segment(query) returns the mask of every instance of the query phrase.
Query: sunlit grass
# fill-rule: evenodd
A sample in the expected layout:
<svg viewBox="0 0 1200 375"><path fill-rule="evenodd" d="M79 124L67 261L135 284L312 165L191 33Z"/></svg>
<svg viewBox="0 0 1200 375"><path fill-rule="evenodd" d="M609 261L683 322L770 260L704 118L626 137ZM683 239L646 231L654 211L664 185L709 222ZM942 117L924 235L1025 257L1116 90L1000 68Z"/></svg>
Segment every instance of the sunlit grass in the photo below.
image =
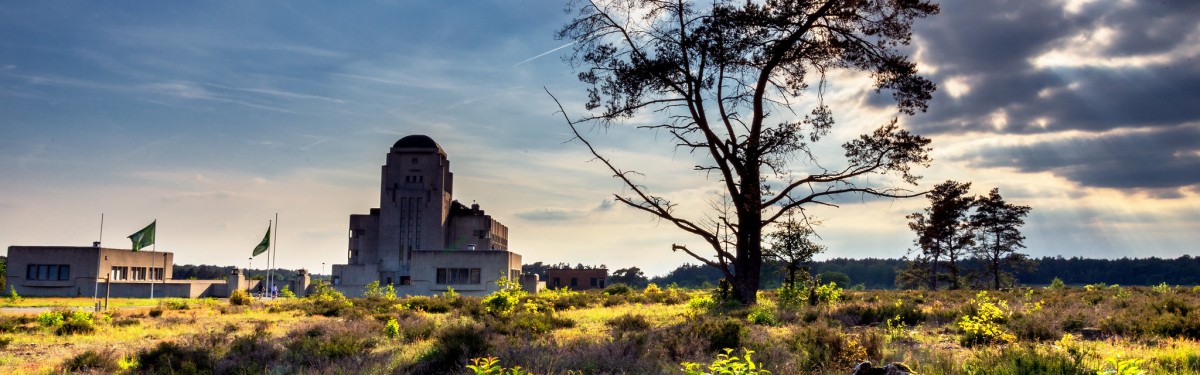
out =
<svg viewBox="0 0 1200 375"><path fill-rule="evenodd" d="M8 298L4 298L0 299L0 307L61 307L84 308L93 308L98 301L102 306L105 302L104 298L97 299L79 297L75 298L61 297L22 297L15 301ZM148 298L112 298L108 300L108 308L137 307L149 307L158 305L163 298L150 299Z"/></svg>

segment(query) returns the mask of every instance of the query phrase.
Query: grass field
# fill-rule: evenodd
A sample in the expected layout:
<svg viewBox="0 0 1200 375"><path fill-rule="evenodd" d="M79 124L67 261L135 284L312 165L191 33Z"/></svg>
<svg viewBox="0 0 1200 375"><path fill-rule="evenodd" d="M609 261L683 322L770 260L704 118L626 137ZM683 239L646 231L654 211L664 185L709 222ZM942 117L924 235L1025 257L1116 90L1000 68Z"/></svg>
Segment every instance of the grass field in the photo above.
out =
<svg viewBox="0 0 1200 375"><path fill-rule="evenodd" d="M1129 373L1200 374L1200 294L1190 289L1163 286L1152 288L1093 285L1085 288L1023 289L999 292L951 291L828 291L810 303L806 294L764 292L757 307L728 307L708 291L609 288L607 292L548 291L532 296L504 295L509 298L432 297L345 299L331 292L308 298L231 304L230 300L112 300L109 305L127 307L94 314L71 311L92 304L92 299L29 299L5 302L5 306L54 306L48 313L0 314L0 374L83 372L123 373L473 373L465 367L472 358L495 357L501 367L518 366L535 374L683 373L684 362L697 362L703 371L727 347L740 357L745 350L753 351L752 361L776 374L847 374L857 362L903 363L920 374L1098 374L1123 368Z"/></svg>

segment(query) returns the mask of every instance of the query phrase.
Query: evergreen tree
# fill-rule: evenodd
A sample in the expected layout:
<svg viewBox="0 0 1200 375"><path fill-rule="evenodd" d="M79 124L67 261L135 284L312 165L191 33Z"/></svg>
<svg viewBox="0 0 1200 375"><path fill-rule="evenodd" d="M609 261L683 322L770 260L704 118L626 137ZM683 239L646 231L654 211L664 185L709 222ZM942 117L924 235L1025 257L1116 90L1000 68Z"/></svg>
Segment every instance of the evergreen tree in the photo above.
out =
<svg viewBox="0 0 1200 375"><path fill-rule="evenodd" d="M811 224L818 224L808 221L796 221L790 214L787 220L776 224L777 230L767 235L770 245L765 254L768 258L782 263L786 271L785 283L789 285L795 285L797 272L804 271L806 280L809 269L807 265L811 262L814 256L826 250L825 246L814 243L810 237L815 234Z"/></svg>
<svg viewBox="0 0 1200 375"><path fill-rule="evenodd" d="M976 198L968 195L971 184L948 180L936 186L927 195L931 205L922 211L906 216L910 220L909 227L918 235L914 242L920 250L919 258L924 258L912 264L928 266L928 288L936 290L939 286L938 279L943 277L940 268L944 264L949 273L948 277L951 289L961 288L958 262L973 243L973 237L966 217Z"/></svg>
<svg viewBox="0 0 1200 375"><path fill-rule="evenodd" d="M1002 276L1009 275L1003 268L1019 265L1027 262L1027 256L1016 251L1025 247L1022 241L1026 238L1021 234L1019 227L1024 224L1024 218L1030 211L1031 207L1008 204L994 187L987 197L977 198L975 212L970 218L970 224L975 233L978 245L974 249L975 255L985 263L985 273L992 276L992 288L1000 289Z"/></svg>

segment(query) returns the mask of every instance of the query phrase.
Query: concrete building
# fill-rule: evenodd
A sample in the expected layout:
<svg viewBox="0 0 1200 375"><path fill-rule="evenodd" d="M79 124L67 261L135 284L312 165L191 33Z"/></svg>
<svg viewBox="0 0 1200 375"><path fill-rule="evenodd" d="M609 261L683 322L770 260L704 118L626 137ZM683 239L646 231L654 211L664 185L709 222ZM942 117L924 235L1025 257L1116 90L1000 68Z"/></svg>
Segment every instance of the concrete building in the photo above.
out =
<svg viewBox="0 0 1200 375"><path fill-rule="evenodd" d="M607 282L608 270L603 268L591 269L560 269L552 268L547 270L547 274L546 287L555 289L564 287L574 290L602 289L607 286Z"/></svg>
<svg viewBox="0 0 1200 375"><path fill-rule="evenodd" d="M152 283L154 297L196 298L201 297L228 297L234 289L256 290L261 280L246 280L236 268L225 280L172 280L173 253L167 252L132 251L123 249L102 248L97 244L91 247L47 246L9 246L8 251L8 262L6 275L8 282L20 296L51 296L68 297L97 295L101 297L136 298L150 297ZM298 296L303 296L311 283L306 271L300 270L300 278L286 283Z"/></svg>
<svg viewBox="0 0 1200 375"><path fill-rule="evenodd" d="M465 295L484 295L499 288L494 284L502 275L516 280L520 277L521 255L508 251L508 228L487 214L476 204L466 206L453 199L453 175L446 152L429 136L411 135L402 138L391 147L382 168L379 207L371 209L368 214L354 214L349 217L349 237L346 264L332 265L332 285L348 296L360 296L366 284L376 281L381 285L394 285L398 294L429 295L442 293L451 288Z"/></svg>

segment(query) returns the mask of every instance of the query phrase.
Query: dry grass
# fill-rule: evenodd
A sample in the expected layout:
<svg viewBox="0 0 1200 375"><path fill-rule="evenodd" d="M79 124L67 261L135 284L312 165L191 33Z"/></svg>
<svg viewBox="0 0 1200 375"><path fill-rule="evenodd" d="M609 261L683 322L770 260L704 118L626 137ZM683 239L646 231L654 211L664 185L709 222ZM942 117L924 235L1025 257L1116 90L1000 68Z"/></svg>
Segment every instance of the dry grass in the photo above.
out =
<svg viewBox="0 0 1200 375"><path fill-rule="evenodd" d="M481 309L478 299L437 297L409 300L352 300L327 318L307 300L257 301L248 306L200 300L154 302L134 300L122 301L127 307L96 315L94 333L62 336L39 324L34 314L0 314L0 373L25 374L59 373L73 366L102 365L101 372L122 372L119 361L135 358L192 358L209 372L356 373L442 373L462 370L469 357L496 356L507 366L519 365L536 373L671 373L684 361L707 362L723 347L742 347L756 351L755 359L776 373L844 374L856 361L903 362L923 374L996 373L1094 373L1112 359L1142 359L1141 368L1149 373L1200 374L1200 295L1177 289L1092 287L1061 290L1019 290L987 294L1006 308L1000 326L1015 337L1015 343L963 347L957 320L980 311L972 291L849 291L837 305L803 306L789 311L778 308L769 292L755 309L696 311L684 303L649 303L638 295L606 296L598 292L527 298L521 304L543 306L496 317ZM47 306L88 306L92 299L37 299ZM384 322L393 319L400 323L400 334L391 339L383 335ZM556 311L544 309L557 303L566 306ZM750 319L751 311L771 319Z"/></svg>

